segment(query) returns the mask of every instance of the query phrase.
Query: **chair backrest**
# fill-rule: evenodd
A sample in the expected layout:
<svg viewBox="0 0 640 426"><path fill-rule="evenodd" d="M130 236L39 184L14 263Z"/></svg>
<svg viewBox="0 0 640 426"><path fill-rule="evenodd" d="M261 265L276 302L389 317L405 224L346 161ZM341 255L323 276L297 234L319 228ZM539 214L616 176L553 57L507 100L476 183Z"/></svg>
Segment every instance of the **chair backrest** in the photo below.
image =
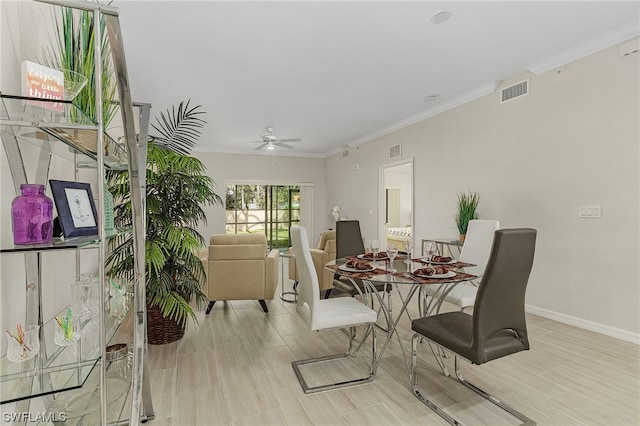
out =
<svg viewBox="0 0 640 426"><path fill-rule="evenodd" d="M305 228L297 226L291 226L290 231L292 245L296 261L296 266L298 273L298 291L297 310L313 331L314 329L314 308L320 299L320 293L318 280L308 244L307 233Z"/></svg>
<svg viewBox="0 0 640 426"><path fill-rule="evenodd" d="M496 230L488 262L477 293L473 314L472 362L479 364L522 350L529 350L529 345L525 317L525 293L534 258L537 230L528 228ZM512 338L517 334L517 339Z"/></svg>
<svg viewBox="0 0 640 426"><path fill-rule="evenodd" d="M344 221L336 221L336 258L343 258L349 256L353 256L365 253L364 243L362 237L359 222L358 220L348 220Z"/></svg>
<svg viewBox="0 0 640 426"><path fill-rule="evenodd" d="M247 260L254 259L254 260L265 259L267 254L267 240L265 234L217 234L210 237L209 256L209 260L230 260L243 259Z"/></svg>
<svg viewBox="0 0 640 426"><path fill-rule="evenodd" d="M243 300L260 299L268 300L272 299L278 283L279 271L279 252L276 248L267 252L267 240L265 234L218 234L210 237L210 244L208 248L207 267L207 295L210 301L223 300Z"/></svg>
<svg viewBox="0 0 640 426"><path fill-rule="evenodd" d="M466 272L479 276L483 274L490 254L495 232L500 226L500 222L496 220L471 220L468 225L468 229L460 255L460 261L471 263L477 266L465 268Z"/></svg>

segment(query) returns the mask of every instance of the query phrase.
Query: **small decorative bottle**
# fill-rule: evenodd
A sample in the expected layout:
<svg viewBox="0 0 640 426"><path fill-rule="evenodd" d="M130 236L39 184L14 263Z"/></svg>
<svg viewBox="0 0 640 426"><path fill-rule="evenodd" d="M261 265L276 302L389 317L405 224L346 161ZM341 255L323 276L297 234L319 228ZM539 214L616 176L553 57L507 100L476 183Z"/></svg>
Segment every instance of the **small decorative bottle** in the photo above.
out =
<svg viewBox="0 0 640 426"><path fill-rule="evenodd" d="M44 194L45 187L41 184L20 184L21 195L15 198L12 203L12 224L13 228L14 244L26 244L48 242L52 240L53 226L52 228L53 205L53 201Z"/></svg>

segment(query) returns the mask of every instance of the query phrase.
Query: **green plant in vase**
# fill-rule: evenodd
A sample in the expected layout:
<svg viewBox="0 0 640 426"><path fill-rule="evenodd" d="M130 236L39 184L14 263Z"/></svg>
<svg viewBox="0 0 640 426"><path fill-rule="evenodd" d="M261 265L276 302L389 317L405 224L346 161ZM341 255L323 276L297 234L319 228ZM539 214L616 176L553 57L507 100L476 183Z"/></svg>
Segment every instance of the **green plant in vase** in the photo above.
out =
<svg viewBox="0 0 640 426"><path fill-rule="evenodd" d="M196 230L197 225L207 221L203 206L222 204L222 200L214 191L214 182L206 173L205 167L201 161L184 153L194 144L204 122L198 116L198 107L189 108L188 102L164 116L153 127L162 135L150 138L148 143L146 181L146 227L145 250L146 272L146 294L149 310L158 309L163 317L175 321L183 333L189 319L197 319L190 302L195 302L198 307L207 300L201 288L205 281L205 271L198 254L205 240ZM115 223L117 227L127 227L131 220L131 207L128 175L127 171L108 171L109 187L115 199ZM111 242L111 252L107 259L109 275L131 279L133 274L133 240L131 234L114 238ZM155 342L149 333L149 343L168 343L168 341Z"/></svg>
<svg viewBox="0 0 640 426"><path fill-rule="evenodd" d="M90 118L97 121L96 106L96 82L94 44L95 40L94 21L92 12L80 11L65 7L61 7L59 17L54 17L55 23L55 30L57 37L54 43L44 51L42 61L46 66L62 70L66 81L65 86L77 79L77 75L85 76L87 83L73 98L73 103ZM101 50L102 118L105 129L111 121L117 111L117 104L113 102L116 95L116 84L108 40L105 30L104 16L100 22ZM72 114L76 113L72 109Z"/></svg>
<svg viewBox="0 0 640 426"><path fill-rule="evenodd" d="M477 210L480 198L479 193L469 191L465 192L461 192L457 194L457 210L455 216L455 221L462 241L467 231L469 221L480 218L479 217Z"/></svg>

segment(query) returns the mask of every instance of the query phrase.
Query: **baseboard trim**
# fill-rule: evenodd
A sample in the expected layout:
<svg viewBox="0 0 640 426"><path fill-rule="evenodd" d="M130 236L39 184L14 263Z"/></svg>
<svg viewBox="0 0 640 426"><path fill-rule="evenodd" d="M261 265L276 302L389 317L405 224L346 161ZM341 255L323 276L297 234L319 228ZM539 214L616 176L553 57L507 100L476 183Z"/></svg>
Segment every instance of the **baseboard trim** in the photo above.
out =
<svg viewBox="0 0 640 426"><path fill-rule="evenodd" d="M542 308L530 305L526 305L525 308L526 312L574 326L599 333L608 336L639 345L640 345L640 334L605 325L591 321Z"/></svg>

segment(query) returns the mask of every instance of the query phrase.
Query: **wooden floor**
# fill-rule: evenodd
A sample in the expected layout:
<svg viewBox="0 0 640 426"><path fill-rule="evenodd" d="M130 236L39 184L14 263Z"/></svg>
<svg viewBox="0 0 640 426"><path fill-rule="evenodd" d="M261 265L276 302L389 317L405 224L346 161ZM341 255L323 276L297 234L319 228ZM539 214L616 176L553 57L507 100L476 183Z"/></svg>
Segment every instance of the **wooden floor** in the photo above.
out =
<svg viewBox="0 0 640 426"><path fill-rule="evenodd" d="M296 313L294 303L283 302L277 297L268 303L269 313L263 313L257 301L217 302L210 315L198 314L199 326L190 326L183 340L168 345L150 346L150 369L155 418L149 425L406 425L445 424L443 420L413 396L399 343L394 337L385 353L376 378L368 384L309 395L303 394L290 363L294 360L340 352L346 350L347 336L341 331L310 332ZM541 425L640 425L639 346L529 314L528 321L531 349L478 367L463 362L462 374L472 382L520 411ZM419 352L419 386L423 392L464 423L479 425L518 424L513 418L501 412L454 380L443 376L426 345L422 345ZM408 355L410 349L411 332L408 318L402 318L398 334ZM358 354L357 360L368 360L370 345L368 341ZM378 331L378 348L384 341L387 333ZM394 294L394 312L399 310L399 298ZM340 364L326 368L340 374ZM415 302L409 312L415 317Z"/></svg>

